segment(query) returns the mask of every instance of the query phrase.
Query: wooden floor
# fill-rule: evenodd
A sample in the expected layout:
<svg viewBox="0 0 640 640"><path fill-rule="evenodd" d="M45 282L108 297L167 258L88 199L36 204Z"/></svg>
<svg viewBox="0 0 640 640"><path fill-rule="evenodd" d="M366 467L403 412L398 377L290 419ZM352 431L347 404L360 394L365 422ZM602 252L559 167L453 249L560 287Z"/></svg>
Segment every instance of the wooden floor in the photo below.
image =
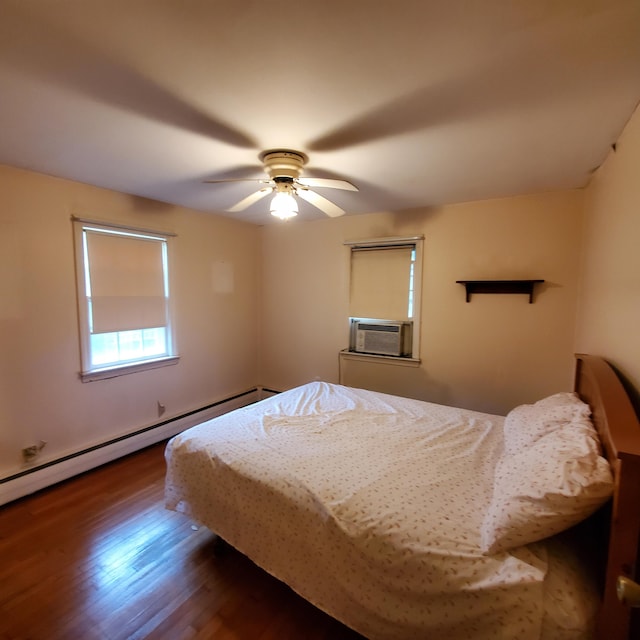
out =
<svg viewBox="0 0 640 640"><path fill-rule="evenodd" d="M204 528L197 529L186 517L163 509L164 444L160 444L0 508L0 639L5 640L90 640L215 638L222 640L355 640L361 637L316 609L230 547L218 544L214 535Z"/></svg>

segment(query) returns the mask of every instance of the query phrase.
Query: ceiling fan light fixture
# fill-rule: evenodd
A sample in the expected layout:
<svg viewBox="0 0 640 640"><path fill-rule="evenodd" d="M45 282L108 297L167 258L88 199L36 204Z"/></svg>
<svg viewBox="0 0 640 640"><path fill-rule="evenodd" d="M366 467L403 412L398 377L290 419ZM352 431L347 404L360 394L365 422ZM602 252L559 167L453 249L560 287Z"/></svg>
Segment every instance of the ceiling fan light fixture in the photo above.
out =
<svg viewBox="0 0 640 640"><path fill-rule="evenodd" d="M281 220L287 220L297 215L298 211L298 206L294 196L287 192L277 192L271 202L270 209L270 213Z"/></svg>
<svg viewBox="0 0 640 640"><path fill-rule="evenodd" d="M245 197L226 211L233 212L243 211L270 193L274 193L269 212L279 219L286 220L298 214L297 196L330 217L337 217L345 214L345 210L315 191L314 188L346 190L358 192L358 187L343 179L302 177L303 169L308 160L305 153L288 149L272 149L261 153L259 156L268 179L261 178L217 179L204 181L209 183L232 182L256 182L262 186L255 192Z"/></svg>

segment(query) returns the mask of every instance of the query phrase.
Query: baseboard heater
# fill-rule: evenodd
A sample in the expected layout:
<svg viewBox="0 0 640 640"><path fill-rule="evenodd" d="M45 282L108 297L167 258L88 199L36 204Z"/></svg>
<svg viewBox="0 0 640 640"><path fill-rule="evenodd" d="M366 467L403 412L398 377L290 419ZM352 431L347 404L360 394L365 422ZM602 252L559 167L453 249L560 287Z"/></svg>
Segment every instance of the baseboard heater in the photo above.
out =
<svg viewBox="0 0 640 640"><path fill-rule="evenodd" d="M0 478L0 505L13 501L42 489L171 437L190 427L261 399L262 391L259 387L247 391L210 404L200 408L145 427L135 431L25 469L4 478Z"/></svg>

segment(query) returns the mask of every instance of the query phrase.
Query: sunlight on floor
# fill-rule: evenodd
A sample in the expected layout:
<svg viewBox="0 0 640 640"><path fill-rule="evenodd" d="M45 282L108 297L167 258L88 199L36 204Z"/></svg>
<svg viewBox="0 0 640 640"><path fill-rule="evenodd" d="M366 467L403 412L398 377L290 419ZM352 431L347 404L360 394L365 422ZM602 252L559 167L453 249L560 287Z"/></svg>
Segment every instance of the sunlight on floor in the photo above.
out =
<svg viewBox="0 0 640 640"><path fill-rule="evenodd" d="M99 568L95 575L95 585L98 589L111 588L119 582L130 580L132 576L145 567L146 563L144 558L147 554L160 555L163 537L175 527L170 518L159 518L157 512L148 512L142 514L134 515L128 520L119 525L95 542L89 556L89 562L95 567Z"/></svg>

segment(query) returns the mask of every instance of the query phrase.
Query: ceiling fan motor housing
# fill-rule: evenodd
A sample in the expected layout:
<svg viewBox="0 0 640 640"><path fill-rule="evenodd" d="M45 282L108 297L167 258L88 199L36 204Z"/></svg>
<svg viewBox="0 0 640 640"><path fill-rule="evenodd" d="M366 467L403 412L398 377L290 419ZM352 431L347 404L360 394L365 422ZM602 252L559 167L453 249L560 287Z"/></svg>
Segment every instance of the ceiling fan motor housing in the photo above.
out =
<svg viewBox="0 0 640 640"><path fill-rule="evenodd" d="M308 159L306 155L300 152L289 150L269 150L260 154L260 159L264 164L265 170L271 179L283 178L296 179L301 175L304 166Z"/></svg>

